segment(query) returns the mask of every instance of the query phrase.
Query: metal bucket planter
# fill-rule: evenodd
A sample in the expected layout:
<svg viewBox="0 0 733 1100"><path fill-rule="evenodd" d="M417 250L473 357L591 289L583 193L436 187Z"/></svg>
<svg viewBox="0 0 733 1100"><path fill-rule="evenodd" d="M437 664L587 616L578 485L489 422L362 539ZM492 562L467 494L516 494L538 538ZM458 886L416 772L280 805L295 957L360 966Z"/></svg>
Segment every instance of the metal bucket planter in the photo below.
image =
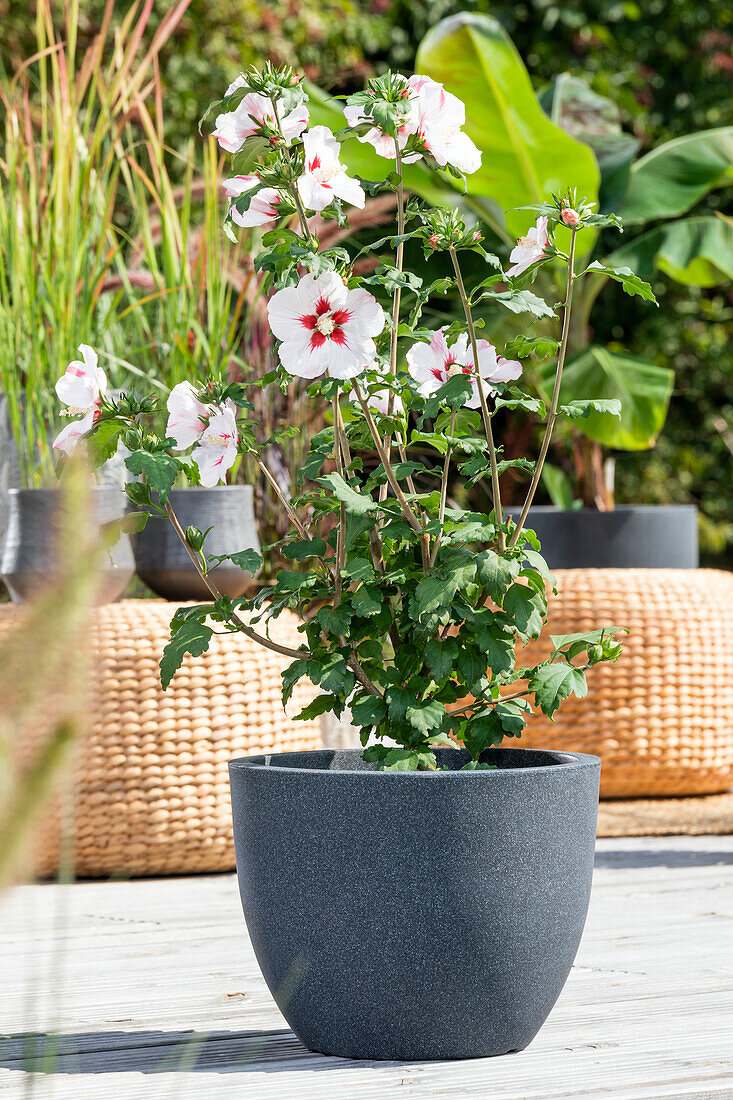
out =
<svg viewBox="0 0 733 1100"><path fill-rule="evenodd" d="M622 506L607 512L592 510L563 510L550 506L530 507L526 526L535 531L542 545L542 553L551 569L592 568L660 568L693 569L699 565L697 523L697 509L693 506ZM506 510L516 519L521 509L512 507Z"/></svg>
<svg viewBox="0 0 733 1100"><path fill-rule="evenodd" d="M39 594L53 582L56 566L57 523L60 494L57 488L12 489L8 490L8 525L0 567L0 572L14 602L24 602ZM98 603L109 603L120 597L134 575L134 559L128 536L122 535L104 556ZM91 489L95 520L101 526L122 517L126 509L126 497L120 488L103 486Z"/></svg>
<svg viewBox="0 0 733 1100"><path fill-rule="evenodd" d="M442 772L376 772L362 761L358 750L281 753L230 762L236 860L243 909L257 958L268 985L293 1032L312 1050L350 1058L418 1060L481 1057L522 1049L532 1040L557 1000L575 958L587 913L593 864L600 760L582 754L491 749L497 771L459 772L469 757L459 750L438 750Z"/></svg>
<svg viewBox="0 0 733 1100"><path fill-rule="evenodd" d="M253 490L251 486L237 485L212 488L189 488L171 491L170 502L183 527L194 526L203 532L212 527L206 539L205 552L209 555L231 554L250 548L259 551L260 547L253 509ZM132 537L138 576L158 595L166 599L180 601L210 599L210 594L198 574L168 519L151 517L143 531ZM224 563L210 572L212 579L223 594L230 597L242 596L252 584L253 577L230 563Z"/></svg>

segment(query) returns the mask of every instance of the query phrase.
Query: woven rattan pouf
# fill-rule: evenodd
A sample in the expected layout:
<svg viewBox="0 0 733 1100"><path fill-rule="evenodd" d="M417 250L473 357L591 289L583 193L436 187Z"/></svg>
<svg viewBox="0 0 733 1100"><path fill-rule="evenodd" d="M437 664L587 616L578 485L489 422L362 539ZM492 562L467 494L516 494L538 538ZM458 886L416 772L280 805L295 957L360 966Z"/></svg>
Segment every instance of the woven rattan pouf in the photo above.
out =
<svg viewBox="0 0 733 1100"><path fill-rule="evenodd" d="M564 702L553 724L541 715L532 718L520 743L525 747L561 748L598 754L602 757L601 796L631 798L719 793L733 786L733 574L711 570L582 569L556 571L559 593L550 600L550 634L566 634L611 624L631 630L618 663L596 666L588 675L588 697L581 701L572 697ZM549 655L549 644L540 641L527 648L533 657Z"/></svg>
<svg viewBox="0 0 733 1100"><path fill-rule="evenodd" d="M91 640L94 675L87 732L76 750L68 790L73 790L73 864L76 876L128 876L232 870L234 861L227 764L232 757L271 751L314 749L320 745L320 728L316 722L295 721L284 713L281 698L281 672L291 661L237 634L214 635L208 652L197 658L187 657L165 693L160 687L158 665L176 605L156 600L129 600L95 609ZM59 860L58 811L45 814L35 870L40 877L55 874ZM295 648L302 642L295 617L287 612L272 625L272 639ZM295 689L287 712L293 716L314 697L315 690L303 680ZM2 607L0 630L12 629L12 620L23 609ZM67 813L72 799L62 798ZM48 731L38 730L39 743Z"/></svg>

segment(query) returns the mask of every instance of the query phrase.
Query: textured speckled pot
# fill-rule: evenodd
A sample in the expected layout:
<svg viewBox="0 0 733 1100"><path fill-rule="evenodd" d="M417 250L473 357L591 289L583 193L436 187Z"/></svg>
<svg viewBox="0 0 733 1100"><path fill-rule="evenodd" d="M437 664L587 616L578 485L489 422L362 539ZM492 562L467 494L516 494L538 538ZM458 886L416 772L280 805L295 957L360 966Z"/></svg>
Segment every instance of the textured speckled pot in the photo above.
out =
<svg viewBox="0 0 733 1100"><path fill-rule="evenodd" d="M330 750L251 757L230 762L236 860L241 899L254 950L268 986L293 1031L310 1050L352 1058L413 1060L454 1059L496 1055L524 1048L534 1037L558 998L574 960L586 917L593 864L600 766L599 758L576 753L506 749L490 750L496 771L459 772L467 753L439 749L440 772L377 772L362 762L359 750Z"/></svg>
<svg viewBox="0 0 733 1100"><path fill-rule="evenodd" d="M251 486L237 485L209 488L194 487L171 491L170 502L184 529L192 525L203 532L212 527L206 538L205 551L210 556L235 553L250 548L259 551L260 547L253 509L253 490ZM201 580L170 522L162 517L150 517L143 531L132 537L138 576L158 595L166 599L179 601L211 599L209 591ZM252 576L230 563L223 563L210 573L220 592L229 597L242 596L252 584Z"/></svg>
<svg viewBox="0 0 733 1100"><path fill-rule="evenodd" d="M38 488L28 489L10 488L8 492L9 513L7 531L0 566L0 572L14 602L24 602L39 594L52 583L56 564L57 512L60 501L59 489L53 488ZM105 555L101 571L98 603L108 603L120 598L134 574L134 559L128 535L122 535ZM120 487L99 486L90 489L96 523L103 525L120 518L125 514L128 500Z"/></svg>
<svg viewBox="0 0 733 1100"><path fill-rule="evenodd" d="M526 526L535 531L542 545L542 553L551 569L586 568L660 568L695 569L699 563L697 521L697 510L693 505L620 506L611 511L601 512L592 509L564 510L549 506L538 506L530 508ZM521 509L510 506L507 510L516 519Z"/></svg>

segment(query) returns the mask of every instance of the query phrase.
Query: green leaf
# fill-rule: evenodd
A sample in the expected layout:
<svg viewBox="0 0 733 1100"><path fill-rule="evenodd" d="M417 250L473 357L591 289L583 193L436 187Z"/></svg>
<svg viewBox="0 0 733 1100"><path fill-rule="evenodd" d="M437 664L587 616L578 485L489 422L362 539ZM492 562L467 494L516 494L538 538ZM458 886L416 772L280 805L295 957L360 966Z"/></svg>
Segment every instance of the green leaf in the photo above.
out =
<svg viewBox="0 0 733 1100"><path fill-rule="evenodd" d="M343 605L338 608L327 606L320 609L317 616L318 621L326 632L335 635L341 635L346 633L349 627L350 618L350 614L347 608Z"/></svg>
<svg viewBox="0 0 733 1100"><path fill-rule="evenodd" d="M581 698L587 694L587 686L584 673L570 665L557 663L537 667L528 682L528 688L535 696L536 703L545 714L551 717L562 701L572 693Z"/></svg>
<svg viewBox="0 0 733 1100"><path fill-rule="evenodd" d="M458 590L458 579L454 577L445 577L430 575L420 580L415 591L415 599L419 615L428 614L440 608L448 606Z"/></svg>
<svg viewBox="0 0 733 1100"><path fill-rule="evenodd" d="M164 648L162 658L159 665L161 682L163 690L167 689L175 673L180 667L186 652L198 657L208 650L214 628L191 618L180 625Z"/></svg>
<svg viewBox="0 0 733 1100"><path fill-rule="evenodd" d="M475 760L470 760L469 762L462 766L461 770L471 771L484 770L497 770L497 765L492 764Z"/></svg>
<svg viewBox="0 0 733 1100"><path fill-rule="evenodd" d="M453 637L441 642L433 638L427 642L424 652L424 657L433 678L439 682L451 674L459 651L457 642Z"/></svg>
<svg viewBox="0 0 733 1100"><path fill-rule="evenodd" d="M643 233L609 255L604 263L616 267L620 265L632 267L642 278L651 279L656 271L660 271L677 282L687 286L711 287L730 282L733 278L733 224L720 217L708 215L673 221Z"/></svg>
<svg viewBox="0 0 733 1100"><path fill-rule="evenodd" d="M554 339L543 337L528 337L524 335L519 335L508 341L505 347L504 352L506 357L526 358L533 353L539 358L544 358L556 355L559 348L559 342Z"/></svg>
<svg viewBox="0 0 733 1100"><path fill-rule="evenodd" d="M377 504L369 495L354 490L343 478L339 473L334 472L317 479L318 483L331 490L336 498L342 503L350 514L357 516L362 516L377 511Z"/></svg>
<svg viewBox="0 0 733 1100"><path fill-rule="evenodd" d="M436 757L431 751L402 748L393 748L389 749L385 746L370 746L363 755L365 759L377 759L377 769L387 771L415 771L419 769L428 770L436 770ZM368 756L371 752L375 755Z"/></svg>
<svg viewBox="0 0 733 1100"><path fill-rule="evenodd" d="M531 548L525 547L523 550L523 555L525 559L540 575L543 579L555 587L557 582L555 577L550 570L545 560L541 554Z"/></svg>
<svg viewBox="0 0 733 1100"><path fill-rule="evenodd" d="M516 291L510 290L487 294L486 298L492 302L496 302L514 314L529 313L538 318L555 317L555 311L544 300L527 289Z"/></svg>
<svg viewBox="0 0 733 1100"><path fill-rule="evenodd" d="M151 487L157 491L160 503L165 504L181 467L181 462L162 451L154 452L139 450L132 453L126 457L125 463L130 472L138 476L145 476Z"/></svg>
<svg viewBox="0 0 733 1100"><path fill-rule="evenodd" d="M595 260L586 268L586 273L594 272L605 276L619 283L625 292L631 296L638 296L646 301L650 301L656 304L656 299L650 285L643 280L628 267L617 268L604 265L601 261Z"/></svg>
<svg viewBox="0 0 733 1100"><path fill-rule="evenodd" d="M350 703L350 708L353 721L356 726L377 726L383 721L387 713L387 705L383 699L370 694L365 694Z"/></svg>
<svg viewBox="0 0 733 1100"><path fill-rule="evenodd" d="M351 595L351 602L354 609L360 616L369 617L379 614L382 608L382 603L381 592L378 586L374 585L362 585L356 592Z"/></svg>
<svg viewBox="0 0 733 1100"><path fill-rule="evenodd" d="M355 581L369 581L374 580L375 576L374 569L370 561L363 557L358 556L353 558L343 567L342 572L343 576Z"/></svg>
<svg viewBox="0 0 733 1100"><path fill-rule="evenodd" d="M388 705L389 719L397 723L404 720L407 709L414 701L414 697L407 691L402 688L390 687L387 691L385 697Z"/></svg>
<svg viewBox="0 0 733 1100"><path fill-rule="evenodd" d="M485 627L476 636L477 644L481 647L486 663L494 675L510 670L514 664L514 652L515 640L512 634L502 630L498 627Z"/></svg>
<svg viewBox="0 0 733 1100"><path fill-rule="evenodd" d="M426 736L433 730L440 729L444 721L446 713L445 708L435 700L427 700L425 701L416 701L407 707L405 716L410 725L419 732Z"/></svg>
<svg viewBox="0 0 733 1100"><path fill-rule="evenodd" d="M482 680L486 680L487 668L487 662L485 657L477 646L464 644L460 647L457 661L458 667L469 689L476 692Z"/></svg>
<svg viewBox="0 0 733 1100"><path fill-rule="evenodd" d="M343 703L338 697L331 694L323 694L318 696L298 713L293 719L307 721L312 720L325 713L334 712L340 713L343 708Z"/></svg>
<svg viewBox="0 0 733 1100"><path fill-rule="evenodd" d="M620 213L626 225L677 217L690 209L712 189L733 182L733 126L696 132L660 145L635 163L631 170L628 190Z"/></svg>
<svg viewBox="0 0 733 1100"><path fill-rule="evenodd" d="M309 662L306 658L294 660L282 673L281 676L283 684L283 693L282 695L283 703L287 703L291 697L293 689L298 680L309 674Z"/></svg>
<svg viewBox="0 0 733 1100"><path fill-rule="evenodd" d="M617 633L629 633L628 628L609 626L587 631L562 635L552 635L550 639L556 652L569 645L574 645L581 642L585 645L595 645Z"/></svg>
<svg viewBox="0 0 733 1100"><path fill-rule="evenodd" d="M116 418L110 418L98 421L88 434L86 439L89 457L93 468L99 467L116 454L118 447L120 435L127 429L128 425L123 421Z"/></svg>
<svg viewBox="0 0 733 1100"><path fill-rule="evenodd" d="M491 200L503 210L545 200L553 193L574 186L591 201L597 200L599 173L592 151L563 132L546 117L536 97L528 73L512 41L497 20L490 16L462 13L439 22L420 43L415 69L442 83L466 104L466 131L482 152L481 169L467 177L467 193ZM530 223L527 213L512 212L506 218L512 235L523 233Z"/></svg>
<svg viewBox="0 0 733 1100"><path fill-rule="evenodd" d="M489 595L495 602L499 602L511 583L518 575L520 568L519 562L515 559L502 557L493 550L485 550L477 558L477 567L478 577Z"/></svg>
<svg viewBox="0 0 733 1100"><path fill-rule="evenodd" d="M502 604L503 611L511 617L519 634L523 637L538 637L543 627L544 615L546 611L546 602L541 595L528 585L520 583L514 583L505 593Z"/></svg>
<svg viewBox="0 0 733 1100"><path fill-rule="evenodd" d="M667 368L624 354L613 353L600 346L593 346L580 354L566 365L561 384L560 399L564 404L587 398L589 394L598 399L620 399L622 415L617 419L604 414L592 413L578 424L579 430L589 437L609 447L625 450L642 450L652 446L664 424L674 382L674 373ZM543 385L551 387L554 377L554 369L541 375Z"/></svg>
<svg viewBox="0 0 733 1100"><path fill-rule="evenodd" d="M319 537L312 539L301 539L285 544L282 548L282 553L284 557L290 560L302 561L314 556L323 557L326 553L327 547L325 541Z"/></svg>
<svg viewBox="0 0 733 1100"><path fill-rule="evenodd" d="M572 419L587 419L592 412L620 417L622 407L619 399L587 399L573 401L565 405L561 405L559 409L560 414Z"/></svg>
<svg viewBox="0 0 733 1100"><path fill-rule="evenodd" d="M260 553L251 548L229 555L217 556L209 556L207 561L219 563L226 560L230 561L244 571L249 573L254 576L262 567L263 563L263 559Z"/></svg>

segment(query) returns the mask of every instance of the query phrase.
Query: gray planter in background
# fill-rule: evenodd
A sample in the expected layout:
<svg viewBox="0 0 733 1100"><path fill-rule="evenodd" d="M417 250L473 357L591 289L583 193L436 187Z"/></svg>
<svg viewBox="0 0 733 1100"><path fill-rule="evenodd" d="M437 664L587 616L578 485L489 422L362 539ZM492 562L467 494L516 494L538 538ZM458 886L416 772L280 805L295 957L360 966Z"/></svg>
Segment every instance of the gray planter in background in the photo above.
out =
<svg viewBox="0 0 733 1100"><path fill-rule="evenodd" d="M694 569L699 565L697 518L697 507L690 505L649 505L645 506L620 506L611 511L602 512L591 509L564 510L549 506L533 506L529 511L526 527L535 531L542 545L542 554L551 569L580 568L661 568ZM511 506L505 510L516 519L522 509Z"/></svg>
<svg viewBox="0 0 733 1100"><path fill-rule="evenodd" d="M576 753L504 749L489 750L498 771L461 772L465 751L437 750L443 772L377 772L362 762L359 750L275 754L231 761L230 769L237 868L241 898L252 943L267 984L294 1033L312 1050L351 1058L417 1060L481 1057L522 1049L533 1039L558 998L573 962L585 922L593 867L600 760Z"/></svg>
<svg viewBox="0 0 733 1100"><path fill-rule="evenodd" d="M251 486L238 485L210 488L189 488L171 491L170 503L184 529L193 525L203 532L212 527L206 538L205 553L210 556L235 553L250 548L259 551L260 547L253 509L253 490ZM200 578L171 523L162 517L150 517L144 530L132 537L138 576L158 595L166 599L181 601L211 599L210 593ZM251 586L253 577L230 563L224 563L211 571L212 580L224 595L234 597L243 595Z"/></svg>
<svg viewBox="0 0 733 1100"><path fill-rule="evenodd" d="M9 507L7 531L0 564L0 574L14 602L24 602L41 593L53 583L57 565L56 557L58 510L60 499L60 489L26 489L10 488L6 497ZM134 560L128 535L121 535L115 544L104 554L98 603L111 602L121 596L134 574ZM126 497L119 487L95 487L90 490L96 522L101 526L123 516L126 509Z"/></svg>

